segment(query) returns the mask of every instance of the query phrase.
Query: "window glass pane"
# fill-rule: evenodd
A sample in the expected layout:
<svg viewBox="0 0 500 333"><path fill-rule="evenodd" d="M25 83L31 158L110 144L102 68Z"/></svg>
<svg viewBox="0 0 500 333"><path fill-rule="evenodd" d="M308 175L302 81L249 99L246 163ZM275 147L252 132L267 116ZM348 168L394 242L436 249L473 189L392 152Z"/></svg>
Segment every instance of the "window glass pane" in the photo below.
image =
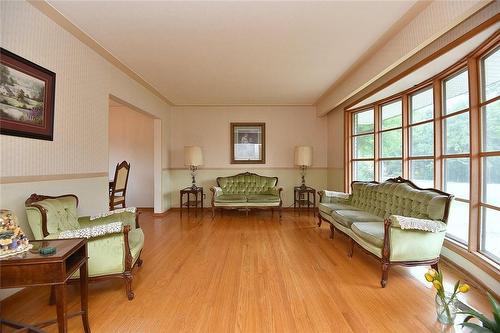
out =
<svg viewBox="0 0 500 333"><path fill-rule="evenodd" d="M374 137L373 133L368 135L364 135L358 136L353 138L353 155L355 159L360 158L373 158L374 154Z"/></svg>
<svg viewBox="0 0 500 333"><path fill-rule="evenodd" d="M383 181L389 178L394 178L400 176L402 176L402 161L400 160L382 160L384 161L380 161L380 179Z"/></svg>
<svg viewBox="0 0 500 333"><path fill-rule="evenodd" d="M414 182L418 186L422 188L434 188L434 160L410 160L410 180Z"/></svg>
<svg viewBox="0 0 500 333"><path fill-rule="evenodd" d="M402 104L401 100L398 100L389 104L383 105L381 109L382 125L381 125L383 130L392 128L401 127L402 125Z"/></svg>
<svg viewBox="0 0 500 333"><path fill-rule="evenodd" d="M353 130L354 128L354 134L366 133L375 131L374 130L374 113L373 109L371 110L355 113L353 115L353 121L354 125Z"/></svg>
<svg viewBox="0 0 500 333"><path fill-rule="evenodd" d="M381 142L380 146L381 150L381 157L398 157L402 156L402 129L394 130L381 133Z"/></svg>
<svg viewBox="0 0 500 333"><path fill-rule="evenodd" d="M451 236L454 239L466 244L468 243L469 219L469 204L461 201L453 200L451 204L447 226L447 235Z"/></svg>
<svg viewBox="0 0 500 333"><path fill-rule="evenodd" d="M410 123L415 123L420 122L426 120L432 119L434 110L433 105L433 92L432 87L428 89L417 93L411 96L410 101Z"/></svg>
<svg viewBox="0 0 500 333"><path fill-rule="evenodd" d="M482 235L482 250L487 253L488 256L497 262L500 262L500 211L495 210L487 208L483 208L482 213L482 217L483 219L481 235Z"/></svg>
<svg viewBox="0 0 500 333"><path fill-rule="evenodd" d="M469 199L469 191L470 193L469 184L469 171L470 173L469 164L469 158L450 158L444 160L444 191L453 194L457 197L464 199Z"/></svg>
<svg viewBox="0 0 500 333"><path fill-rule="evenodd" d="M483 101L491 99L500 95L500 48L497 48L495 51L482 60L483 72L482 84L483 96Z"/></svg>
<svg viewBox="0 0 500 333"><path fill-rule="evenodd" d="M450 114L454 112L466 109L469 107L468 80L468 70L463 72L444 81L444 95L445 99L444 108L444 114Z"/></svg>
<svg viewBox="0 0 500 333"><path fill-rule="evenodd" d="M469 113L468 112L447 118L444 121L444 129L445 133L444 148L445 154L452 154L469 153Z"/></svg>
<svg viewBox="0 0 500 333"><path fill-rule="evenodd" d="M500 156L483 157L483 202L496 206L500 207ZM500 223L500 219L498 222Z"/></svg>
<svg viewBox="0 0 500 333"><path fill-rule="evenodd" d="M374 162L372 161L354 161L353 164L353 180L364 181L370 181L374 180Z"/></svg>
<svg viewBox="0 0 500 333"><path fill-rule="evenodd" d="M498 100L483 107L483 119L484 123L483 128L483 151L500 151L500 100Z"/></svg>
<svg viewBox="0 0 500 333"><path fill-rule="evenodd" d="M434 126L433 122L429 122L431 123L427 123L410 127L410 156L434 156Z"/></svg>

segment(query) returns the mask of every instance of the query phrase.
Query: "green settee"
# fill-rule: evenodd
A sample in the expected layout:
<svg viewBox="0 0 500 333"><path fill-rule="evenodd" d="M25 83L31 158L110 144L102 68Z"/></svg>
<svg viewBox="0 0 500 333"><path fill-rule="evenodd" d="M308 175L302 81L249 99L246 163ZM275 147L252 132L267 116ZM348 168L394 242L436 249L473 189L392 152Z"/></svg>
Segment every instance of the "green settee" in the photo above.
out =
<svg viewBox="0 0 500 333"><path fill-rule="evenodd" d="M215 209L218 208L221 210L221 215L223 209L245 209L247 215L251 208L265 209L270 209L274 212L275 207L279 210L279 215L281 219L281 213L282 201L281 196L282 188L277 188L278 178L274 177L261 176L253 173L246 172L232 176L224 177L219 177L216 179L217 185L211 188L212 194L212 199L211 203L212 209L212 217L215 217Z"/></svg>
<svg viewBox="0 0 500 333"><path fill-rule="evenodd" d="M138 213L133 209L120 209L94 217L87 216L77 217L78 198L71 194L54 197L42 195L33 194L25 201L25 207L30 227L36 240L57 239L65 233L69 233L71 238L88 237L89 235L81 236L77 233L90 229L104 229L111 224L118 221L118 229L98 236L92 236L88 240L87 246L88 252L88 267L89 281L99 280L109 278L124 278L128 300L132 300L135 296L132 290L133 268L142 265L141 253L144 245L144 234L138 223ZM77 271L72 278L78 278L79 274ZM72 232L78 236L71 236Z"/></svg>
<svg viewBox="0 0 500 333"><path fill-rule="evenodd" d="M431 265L436 269L445 235L449 209L453 196L435 189L421 189L410 181L398 177L381 183L373 182L360 182L356 181L352 183L352 194L327 191L320 191L319 220L318 227L324 221L329 223L331 232L330 238L333 238L335 230L342 232L350 238L349 257L352 257L355 244L380 260L382 265L382 275L381 284L384 288L387 282L389 266L394 265Z"/></svg>

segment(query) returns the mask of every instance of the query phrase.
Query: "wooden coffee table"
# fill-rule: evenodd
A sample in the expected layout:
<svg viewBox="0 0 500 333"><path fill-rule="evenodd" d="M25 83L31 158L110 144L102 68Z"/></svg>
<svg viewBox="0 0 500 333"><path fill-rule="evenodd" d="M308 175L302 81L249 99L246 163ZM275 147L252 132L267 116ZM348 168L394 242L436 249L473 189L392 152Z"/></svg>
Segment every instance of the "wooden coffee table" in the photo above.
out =
<svg viewBox="0 0 500 333"><path fill-rule="evenodd" d="M39 328L58 323L58 332L67 332L67 320L72 317L81 315L84 329L86 333L91 332L88 320L88 300L87 243L86 239L67 239L63 240L29 241L33 245L33 249L22 254L0 259L0 289L39 286L51 286L55 289L57 320L50 320L32 325L17 323L1 318L0 324L20 329L36 332ZM80 270L81 310L70 314L66 312L66 285L71 275L79 269ZM56 247L56 254L43 256L38 253L39 247Z"/></svg>

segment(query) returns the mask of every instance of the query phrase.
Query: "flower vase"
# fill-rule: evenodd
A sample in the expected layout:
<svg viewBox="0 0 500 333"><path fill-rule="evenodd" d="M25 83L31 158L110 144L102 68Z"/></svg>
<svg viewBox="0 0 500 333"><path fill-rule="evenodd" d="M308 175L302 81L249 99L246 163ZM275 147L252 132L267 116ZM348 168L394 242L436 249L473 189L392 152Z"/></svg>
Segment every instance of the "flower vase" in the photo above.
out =
<svg viewBox="0 0 500 333"><path fill-rule="evenodd" d="M440 323L447 325L453 325L455 320L458 309L458 301L456 297L450 300L452 293L445 293L444 301L437 293L435 299L437 318Z"/></svg>

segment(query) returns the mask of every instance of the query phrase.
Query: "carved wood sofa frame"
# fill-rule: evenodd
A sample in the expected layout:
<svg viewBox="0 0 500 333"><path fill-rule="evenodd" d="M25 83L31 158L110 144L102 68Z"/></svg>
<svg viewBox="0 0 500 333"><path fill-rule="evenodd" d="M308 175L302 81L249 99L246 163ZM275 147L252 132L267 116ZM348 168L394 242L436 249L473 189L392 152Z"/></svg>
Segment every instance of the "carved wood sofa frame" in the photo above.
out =
<svg viewBox="0 0 500 333"><path fill-rule="evenodd" d="M123 279L125 284L127 297L130 301L135 297L134 293L132 289L133 273L134 268L142 266L143 260L141 259L142 249L139 254L138 258L133 265L133 257L131 253L128 234L130 231L130 226L126 225L123 229L125 252L125 272L91 277L87 278L89 282L93 282L110 279ZM75 194L68 194L57 196L51 196L32 194L25 202L25 207L32 207L36 208L40 211L42 219L42 232L44 237L49 235L47 228L47 216L45 208L35 203L47 199L56 199L66 197L74 197L76 200L76 204L78 208L79 200ZM55 289L51 287L50 303L55 304ZM140 212L136 212L135 223L136 228L140 228L139 219ZM80 279L70 279L69 283L75 283Z"/></svg>
<svg viewBox="0 0 500 333"><path fill-rule="evenodd" d="M224 209L231 210L238 210L245 209L247 217L250 209L270 209L273 217L274 215L274 210L275 206L247 206L249 205L241 206L223 206L215 207L215 190L213 187L209 189L212 193L211 205L212 209L212 220L215 216L215 209L219 207L221 216L222 218ZM241 176L262 176L255 173L246 172L244 173L240 173L232 176L218 177L216 179L217 186L220 187L220 179ZM278 193L280 199L279 206L277 206L279 214L279 218L282 219L282 204L281 193L284 189L281 187L277 187L278 181L278 177L268 177L276 179L276 185Z"/></svg>
<svg viewBox="0 0 500 333"><path fill-rule="evenodd" d="M381 262L381 269L382 271L381 282L382 289L386 286L388 278L388 273L391 266L399 265L400 266L423 266L430 265L433 269L437 270L439 269L438 264L440 257L429 260L419 261L390 261L390 229L392 222L389 218L384 219L384 235L382 253L381 259L358 244L347 234L337 228L327 220L321 217L321 214L318 213L318 227L320 227L323 221L324 221L330 224L330 239L334 239L334 234L336 230L348 238L349 242L348 257L352 259L355 245L371 256L375 258ZM432 191L439 194L447 197L447 201L445 206L443 222L447 223L449 215L450 206L454 196L448 193L432 188L421 188L419 187L411 181L400 177L388 179L387 181L397 183L405 183L418 190ZM356 181L351 182L351 190L353 184L360 183L367 183L380 184L380 182L372 181L368 182ZM318 192L320 202L322 201L323 191Z"/></svg>

